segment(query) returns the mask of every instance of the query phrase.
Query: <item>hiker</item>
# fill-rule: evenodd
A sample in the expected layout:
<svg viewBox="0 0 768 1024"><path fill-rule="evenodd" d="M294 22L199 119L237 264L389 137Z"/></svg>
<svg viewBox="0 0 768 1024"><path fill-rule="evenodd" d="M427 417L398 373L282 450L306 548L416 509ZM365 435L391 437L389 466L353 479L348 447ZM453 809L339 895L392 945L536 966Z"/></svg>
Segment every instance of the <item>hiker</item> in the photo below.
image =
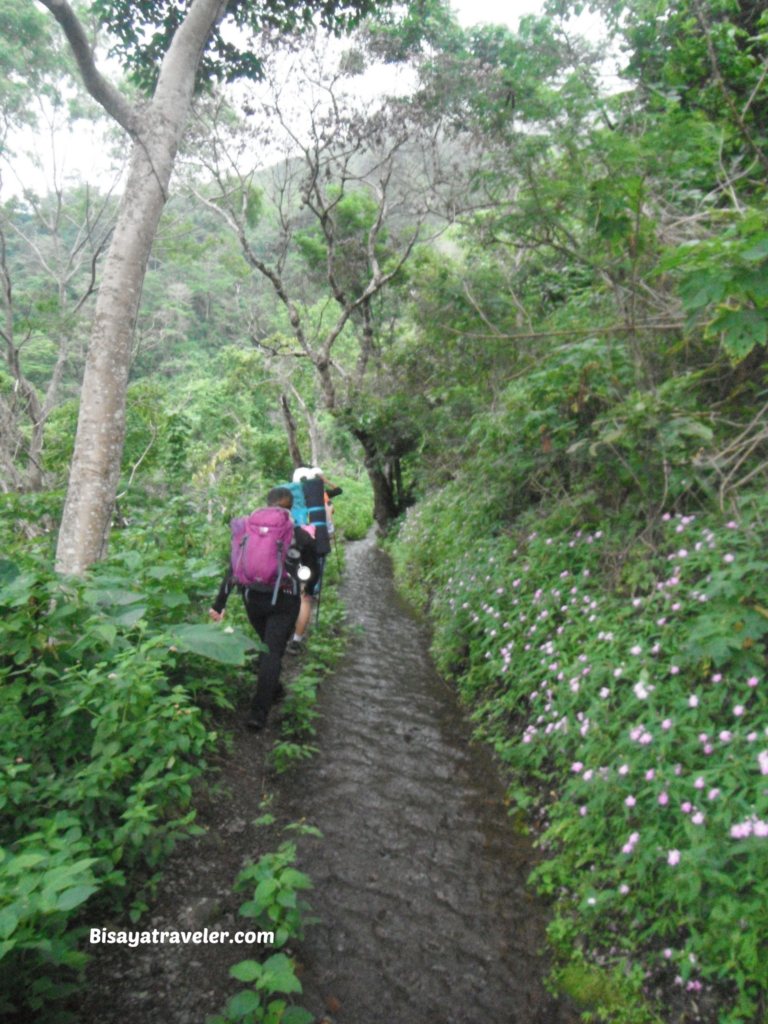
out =
<svg viewBox="0 0 768 1024"><path fill-rule="evenodd" d="M311 574L308 579L302 582L300 588L300 608L295 623L294 633L287 647L289 653L295 655L301 653L305 632L311 616L312 602L321 576L321 566L315 550L303 552L302 563L309 569ZM305 527L299 529L303 532L307 532L307 528Z"/></svg>
<svg viewBox="0 0 768 1024"><path fill-rule="evenodd" d="M301 651L312 610L312 599L319 588L322 569L319 558L304 563L313 571L310 579L303 584L301 590L301 606L293 636L287 647L288 652L295 655ZM327 535L329 539L333 534L333 508L330 498L343 494L342 489L328 480L319 467L300 467L293 473L293 483L297 484L306 481L320 479L323 484L323 493Z"/></svg>
<svg viewBox="0 0 768 1024"><path fill-rule="evenodd" d="M209 614L217 623L223 619L228 598L235 585L241 591L248 619L267 649L259 654L257 687L246 726L258 732L266 725L269 711L280 690L279 682L282 657L300 611L302 599L299 592L298 571L300 563L310 566L317 562L314 539L308 532L294 525L290 510L293 503L292 493L286 488L276 487L267 494L267 508L256 510L246 519L232 519L232 560Z"/></svg>

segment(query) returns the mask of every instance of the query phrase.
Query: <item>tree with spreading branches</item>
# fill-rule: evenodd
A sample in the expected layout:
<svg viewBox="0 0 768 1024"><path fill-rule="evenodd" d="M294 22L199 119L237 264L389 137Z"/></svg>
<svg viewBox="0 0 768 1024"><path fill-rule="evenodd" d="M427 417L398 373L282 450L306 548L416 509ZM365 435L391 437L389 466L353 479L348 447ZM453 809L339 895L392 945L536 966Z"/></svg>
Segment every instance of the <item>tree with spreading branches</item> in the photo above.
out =
<svg viewBox="0 0 768 1024"><path fill-rule="evenodd" d="M133 336L146 267L160 217L168 198L174 162L195 91L206 88L210 82L260 77L262 60L253 38L265 30L290 31L319 22L325 27L340 32L374 9L374 0L184 0L174 4L152 0L99 0L80 14L65 0L42 0L63 31L86 89L132 140L132 151L124 190L98 293L84 376L76 440L56 557L59 571L78 574L106 553L124 442L126 399ZM94 25L109 33L113 55L120 59L139 88L139 98L133 101L98 68L90 29Z"/></svg>

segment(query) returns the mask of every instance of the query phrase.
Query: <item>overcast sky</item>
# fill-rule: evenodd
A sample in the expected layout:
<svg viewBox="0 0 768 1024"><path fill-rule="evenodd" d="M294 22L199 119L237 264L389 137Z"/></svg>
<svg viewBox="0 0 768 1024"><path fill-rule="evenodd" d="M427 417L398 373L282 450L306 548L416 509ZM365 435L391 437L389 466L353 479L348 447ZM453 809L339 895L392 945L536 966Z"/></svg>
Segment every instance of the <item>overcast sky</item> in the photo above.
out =
<svg viewBox="0 0 768 1024"><path fill-rule="evenodd" d="M109 160L97 135L87 124L81 123L72 131L56 132L56 170L58 179L90 181L104 188L110 185L114 175L109 172ZM20 193L22 182L43 193L52 183L51 135L43 129L35 139L26 131L23 139L16 139L15 175L5 170L2 183L3 196ZM452 0L452 6L463 28L478 24L506 24L513 30L517 29L521 16L541 12L544 0ZM572 23L575 30L588 37L595 37L601 34L601 23L597 17L586 14ZM388 92L393 88L392 69L388 69L380 86L375 70L363 91L367 93L380 89ZM37 149L37 161L25 159L21 154L23 150Z"/></svg>
<svg viewBox="0 0 768 1024"><path fill-rule="evenodd" d="M479 23L506 24L516 30L520 16L541 11L543 4L538 0L453 0L451 6L457 14L460 24L465 28Z"/></svg>

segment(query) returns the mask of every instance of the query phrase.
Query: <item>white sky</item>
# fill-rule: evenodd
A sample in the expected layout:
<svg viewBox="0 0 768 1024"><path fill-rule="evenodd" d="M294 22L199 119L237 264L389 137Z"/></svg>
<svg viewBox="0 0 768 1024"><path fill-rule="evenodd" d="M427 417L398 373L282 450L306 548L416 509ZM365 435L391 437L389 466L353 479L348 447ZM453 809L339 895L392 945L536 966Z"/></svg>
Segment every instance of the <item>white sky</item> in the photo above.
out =
<svg viewBox="0 0 768 1024"><path fill-rule="evenodd" d="M21 192L22 184L41 193L54 186L54 175L60 184L78 181L88 181L108 189L114 182L115 165L97 130L86 122L78 122L69 129L63 128L51 133L50 127L41 122L41 130L36 133L26 131L14 140L13 174L6 168L2 170L2 199ZM452 6L463 28L479 24L505 24L515 31L522 16L543 11L543 0L453 0ZM597 39L602 35L602 23L598 17L585 14L570 23L574 31L588 38ZM372 68L371 82L358 82L368 96L378 91L378 76ZM389 68L379 88L388 92L399 91ZM52 155L52 134L55 134L55 175ZM609 75L613 68L605 68Z"/></svg>
<svg viewBox="0 0 768 1024"><path fill-rule="evenodd" d="M540 12L543 5L539 0L454 0L451 4L452 8L456 13L459 21L464 29L480 23L497 24L506 24L515 31L521 16L528 14Z"/></svg>

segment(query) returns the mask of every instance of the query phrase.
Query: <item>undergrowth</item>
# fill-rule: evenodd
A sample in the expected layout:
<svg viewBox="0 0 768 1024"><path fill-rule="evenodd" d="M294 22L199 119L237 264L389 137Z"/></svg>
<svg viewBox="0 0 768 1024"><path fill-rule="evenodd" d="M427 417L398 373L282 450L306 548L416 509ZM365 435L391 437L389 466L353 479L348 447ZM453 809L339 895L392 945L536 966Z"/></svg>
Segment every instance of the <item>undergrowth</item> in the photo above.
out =
<svg viewBox="0 0 768 1024"><path fill-rule="evenodd" d="M316 707L319 687L324 677L333 670L344 650L345 640L343 629L345 614L337 589L343 565L343 548L338 548L328 556L319 603L315 601L311 621L311 632L300 655L300 669L296 677L288 683L280 734L269 754L269 760L279 774L295 764L312 756L318 750L311 742L315 734L315 722L319 714Z"/></svg>
<svg viewBox="0 0 768 1024"><path fill-rule="evenodd" d="M762 488L730 485L721 468L735 450L744 485L764 473L765 441L757 426L765 394L758 381L743 382L712 411L698 376L671 377L653 392L636 390L622 346L602 351L594 340L568 345L548 366L509 386L493 409L468 423L460 473L410 510L391 545L400 586L415 603L428 607L435 625L434 652L440 668L456 682L481 738L492 744L509 774L512 812L549 854L530 879L554 904L548 935L556 954L555 981L582 996L589 1019L627 1023L688 1015L729 1024L761 1020L768 991L768 694L766 643L768 639L768 503ZM584 415L584 390L595 406L593 416Z"/></svg>

